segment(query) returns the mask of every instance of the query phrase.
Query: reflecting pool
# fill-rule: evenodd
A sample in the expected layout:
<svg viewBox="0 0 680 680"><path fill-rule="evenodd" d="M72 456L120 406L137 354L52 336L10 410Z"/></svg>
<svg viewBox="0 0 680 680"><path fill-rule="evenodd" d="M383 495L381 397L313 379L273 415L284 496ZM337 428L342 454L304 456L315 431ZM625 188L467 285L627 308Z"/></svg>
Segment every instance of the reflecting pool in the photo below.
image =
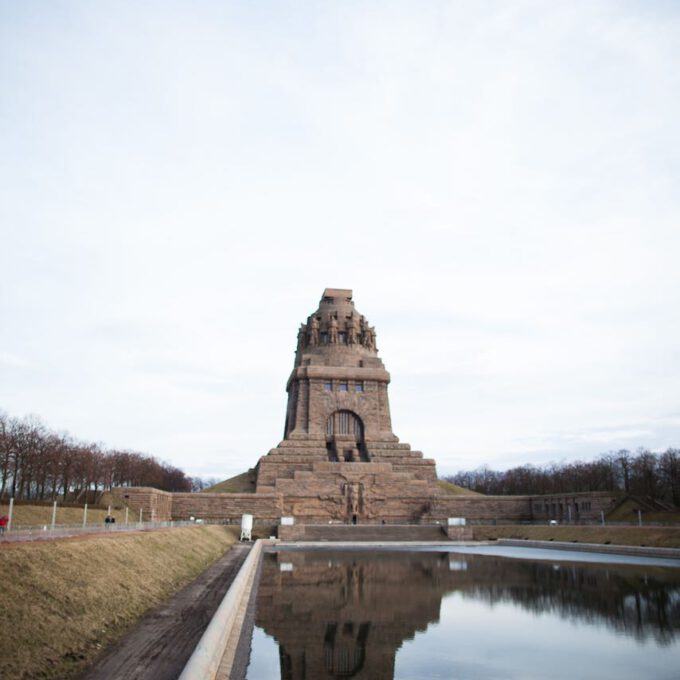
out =
<svg viewBox="0 0 680 680"><path fill-rule="evenodd" d="M247 680L317 680L353 678L357 680L502 679L653 679L680 679L680 569L646 564L571 562L560 556L555 561L505 558L491 553L347 551L329 549L265 553L256 603L255 627Z"/></svg>

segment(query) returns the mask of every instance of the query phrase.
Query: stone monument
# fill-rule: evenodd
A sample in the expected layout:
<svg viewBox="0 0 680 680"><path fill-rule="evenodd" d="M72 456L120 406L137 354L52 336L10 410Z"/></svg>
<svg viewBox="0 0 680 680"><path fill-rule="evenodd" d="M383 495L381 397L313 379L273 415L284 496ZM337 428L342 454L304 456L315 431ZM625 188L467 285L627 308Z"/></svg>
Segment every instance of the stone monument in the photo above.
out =
<svg viewBox="0 0 680 680"><path fill-rule="evenodd" d="M378 355L375 330L354 306L351 290L326 288L318 308L300 327L294 367L287 384L288 400L283 441L258 462L256 493L281 493L284 513L302 522L313 523L333 521L348 523L415 521L428 513L436 493L436 464L400 441L392 431L388 394L390 376Z"/></svg>

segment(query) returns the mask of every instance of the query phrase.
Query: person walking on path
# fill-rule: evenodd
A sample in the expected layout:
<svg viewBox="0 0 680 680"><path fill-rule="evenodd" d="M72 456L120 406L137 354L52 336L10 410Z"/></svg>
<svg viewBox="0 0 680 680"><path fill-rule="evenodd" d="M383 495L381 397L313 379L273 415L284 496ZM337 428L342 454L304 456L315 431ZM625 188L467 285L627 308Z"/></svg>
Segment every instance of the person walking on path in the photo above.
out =
<svg viewBox="0 0 680 680"><path fill-rule="evenodd" d="M6 529L9 522L9 518L6 516L0 516L0 536L4 535Z"/></svg>

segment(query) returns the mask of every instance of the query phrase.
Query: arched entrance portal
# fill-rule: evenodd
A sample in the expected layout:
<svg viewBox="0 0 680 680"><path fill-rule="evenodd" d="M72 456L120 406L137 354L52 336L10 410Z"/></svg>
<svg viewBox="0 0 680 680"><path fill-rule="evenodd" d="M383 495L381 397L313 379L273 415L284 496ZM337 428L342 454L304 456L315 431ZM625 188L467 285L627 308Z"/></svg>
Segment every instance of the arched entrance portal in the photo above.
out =
<svg viewBox="0 0 680 680"><path fill-rule="evenodd" d="M337 410L328 417L326 425L326 437L329 460L336 462L368 462L368 457L364 441L364 431L363 424L359 416L350 410Z"/></svg>

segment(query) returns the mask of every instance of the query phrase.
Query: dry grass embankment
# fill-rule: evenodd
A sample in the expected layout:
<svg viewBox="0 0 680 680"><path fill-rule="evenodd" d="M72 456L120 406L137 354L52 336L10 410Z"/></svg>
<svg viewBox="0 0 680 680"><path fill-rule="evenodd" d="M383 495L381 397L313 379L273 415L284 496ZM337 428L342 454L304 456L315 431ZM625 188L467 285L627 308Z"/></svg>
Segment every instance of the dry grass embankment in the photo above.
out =
<svg viewBox="0 0 680 680"><path fill-rule="evenodd" d="M489 540L503 538L607 544L618 545L645 546L680 548L680 527L629 527L603 526L559 526L515 525L481 525L473 527L474 540Z"/></svg>
<svg viewBox="0 0 680 680"><path fill-rule="evenodd" d="M451 495L475 495L479 496L484 495L479 493L452 483L446 480L438 479L437 484L440 490L446 494Z"/></svg>
<svg viewBox="0 0 680 680"><path fill-rule="evenodd" d="M627 498L621 503L607 514L607 521L637 523L638 519L638 508L640 508L640 503L634 498ZM642 514L644 522L668 524L676 524L680 523L680 512L666 511L650 511L642 507Z"/></svg>
<svg viewBox="0 0 680 680"><path fill-rule="evenodd" d="M240 474L207 488L202 490L202 492L209 493L254 493L256 486L256 478L255 469L249 469L248 471Z"/></svg>
<svg viewBox="0 0 680 680"><path fill-rule="evenodd" d="M0 556L2 629L0 636L0 678L70 678L106 646L122 635L145 611L161 602L193 580L238 539L236 527L200 526L73 540L0 545Z"/></svg>
<svg viewBox="0 0 680 680"><path fill-rule="evenodd" d="M15 504L13 511L13 528L17 530L24 528L51 525L52 517L52 505L31 505ZM83 517L83 507L61 507L57 504L56 525L82 525ZM107 514L107 508L94 508L88 507L87 514L87 525L104 525L104 520ZM112 509L111 515L115 517L118 524L125 523L125 509ZM0 507L0 516L9 514L9 506L3 503ZM138 515L133 511L129 511L129 523L137 521Z"/></svg>

